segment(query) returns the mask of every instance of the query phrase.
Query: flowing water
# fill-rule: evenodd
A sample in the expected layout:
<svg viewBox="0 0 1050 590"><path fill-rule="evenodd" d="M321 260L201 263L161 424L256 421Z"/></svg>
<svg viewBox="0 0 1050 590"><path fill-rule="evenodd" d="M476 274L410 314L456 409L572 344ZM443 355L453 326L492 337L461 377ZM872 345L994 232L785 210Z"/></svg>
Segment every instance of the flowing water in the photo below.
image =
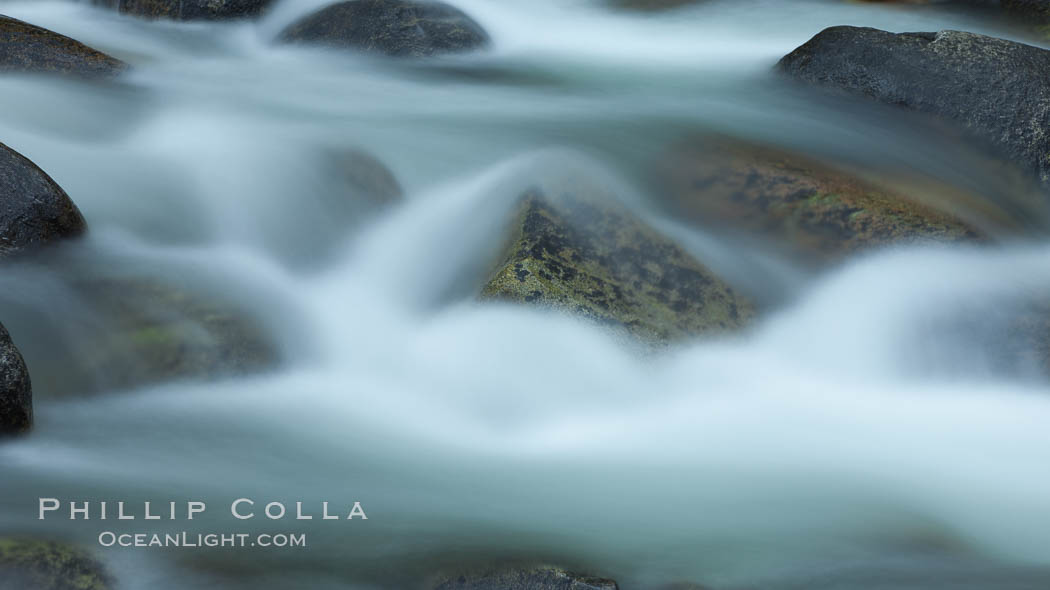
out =
<svg viewBox="0 0 1050 590"><path fill-rule="evenodd" d="M281 27L325 2L285 0L260 22L225 24L146 22L74 1L0 1L0 12L57 30L133 63L134 71L114 85L12 75L0 77L0 140L30 157L67 189L92 226L90 236L56 258L8 265L0 279L0 316L25 354L36 384L37 427L30 437L0 446L0 531L54 535L96 546L99 532L307 532L307 549L100 549L123 588L409 588L432 571L512 560L557 563L615 578L628 590L690 580L715 588L826 589L1049 588L1050 580L1050 388L1025 362L1000 363L975 332L944 330L946 318L988 319L1027 293L1050 289L1050 243L1037 239L983 248L912 248L865 256L823 272L797 266L762 244L701 233L660 215L641 177L670 141L692 132L725 134L903 171L1002 199L1002 182L965 162L956 143L925 133L896 111L819 99L776 78L773 63L827 25L858 24L899 31L953 28L1016 36L985 15L829 1L713 0L668 13L618 12L601 3L576 0L455 0L491 33L495 45L483 53L416 64L274 46ZM478 304L473 298L516 195L566 176L589 178L676 235L721 274L764 303L763 319L738 336L641 355L591 325L529 308ZM70 341L91 347L91 318L61 278L72 271L165 279L236 300L265 326L285 357L280 369L257 376L78 395L62 360ZM405 202L364 224L340 223L342 186L324 163L325 153L364 148L389 165L407 191ZM208 501L208 517L190 521L37 521L38 497L136 502ZM232 520L227 506L239 497L305 503L307 511L362 502L368 521Z"/></svg>

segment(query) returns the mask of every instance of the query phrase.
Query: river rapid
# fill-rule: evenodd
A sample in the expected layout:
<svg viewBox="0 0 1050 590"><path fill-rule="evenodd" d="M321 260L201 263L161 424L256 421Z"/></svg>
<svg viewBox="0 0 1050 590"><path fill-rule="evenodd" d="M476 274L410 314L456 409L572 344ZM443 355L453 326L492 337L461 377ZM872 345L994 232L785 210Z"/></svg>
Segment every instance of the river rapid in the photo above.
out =
<svg viewBox="0 0 1050 590"><path fill-rule="evenodd" d="M491 50L420 64L278 46L271 41L284 26L325 2L285 0L258 22L195 24L144 21L76 1L0 1L0 12L65 34L135 65L114 85L15 75L0 76L0 140L29 157L61 184L85 214L91 234L59 257L10 265L0 277L0 313L33 373L37 425L31 437L0 445L0 531L44 533L97 546L99 532L306 532L307 549L100 549L113 575L128 589L407 588L434 571L509 560L555 563L617 579L627 590L686 580L726 589L1046 589L1050 582L1050 386L1033 365L999 362L975 331L944 329L955 318L988 319L1025 294L1050 291L1050 241L1037 237L986 247L912 247L863 256L821 272L800 266L759 241L727 240L663 217L641 177L668 144L685 133L709 131L923 176L997 198L1002 183L964 158L958 145L925 132L894 111L817 98L776 77L775 61L827 26L852 23L897 31L963 29L1016 39L1019 33L985 15L818 0L714 0L670 12L638 14L583 0L453 0L491 33ZM760 320L742 334L641 354L592 325L541 310L477 302L474 295L516 196L567 175L584 176L679 237L716 271L764 304ZM64 374L63 349L90 345L94 327L75 295L55 286L69 269L170 280L237 300L268 330L285 359L278 370L241 378L180 382L82 396ZM406 190L404 203L350 230L332 220L332 195L343 189L321 162L330 149L364 148L388 165ZM99 501L207 502L209 518L171 522L37 520L39 497ZM303 505L317 515L324 500L343 513L358 500L368 521L233 520L228 505L241 497ZM1038 230L1047 224L1036 214L1024 220Z"/></svg>

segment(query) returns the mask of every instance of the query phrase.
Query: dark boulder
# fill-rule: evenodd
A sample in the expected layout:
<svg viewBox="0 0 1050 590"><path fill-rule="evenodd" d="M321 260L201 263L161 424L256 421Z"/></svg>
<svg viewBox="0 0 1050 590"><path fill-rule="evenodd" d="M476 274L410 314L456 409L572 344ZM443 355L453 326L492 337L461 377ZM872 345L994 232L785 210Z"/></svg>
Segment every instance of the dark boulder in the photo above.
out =
<svg viewBox="0 0 1050 590"><path fill-rule="evenodd" d="M276 0L96 0L96 4L101 4L111 7L117 7L121 13L155 19L160 18L189 21L194 20L224 20L256 17L272 5Z"/></svg>
<svg viewBox="0 0 1050 590"><path fill-rule="evenodd" d="M616 581L601 578L576 574L555 568L537 568L533 569L515 569L502 571L467 574L441 579L433 586L434 590L619 590Z"/></svg>
<svg viewBox="0 0 1050 590"><path fill-rule="evenodd" d="M1004 10L1009 14L1026 20L1031 23L1041 25L1050 24L1050 0L1001 0L1001 4Z"/></svg>
<svg viewBox="0 0 1050 590"><path fill-rule="evenodd" d="M329 6L293 24L280 35L280 41L291 43L310 43L342 48L347 48L399 57L424 57L439 54L463 52L487 45L489 38L482 28L462 11L440 2L401 0L354 0Z"/></svg>
<svg viewBox="0 0 1050 590"><path fill-rule="evenodd" d="M715 141L691 140L675 146L661 159L652 174L666 208L675 216L709 228L730 228L765 237L780 247L814 261L829 262L860 251L884 246L926 242L968 242L983 239L982 232L957 217L931 206L934 197L917 198L874 184L845 171L807 157L774 148L727 140Z"/></svg>
<svg viewBox="0 0 1050 590"><path fill-rule="evenodd" d="M30 379L24 360L12 341L6 329L0 324L0 436L19 434L28 431L32 425L32 391Z"/></svg>
<svg viewBox="0 0 1050 590"><path fill-rule="evenodd" d="M0 538L0 589L49 590L108 590L115 587L103 565L92 556L80 549L67 544L49 541Z"/></svg>
<svg viewBox="0 0 1050 590"><path fill-rule="evenodd" d="M482 299L511 301L561 310L631 334L644 342L662 343L705 333L733 331L745 324L753 314L752 306L682 248L653 229L609 197L564 193L551 198L537 190L525 194L511 225L507 248L482 292Z"/></svg>
<svg viewBox="0 0 1050 590"><path fill-rule="evenodd" d="M63 35L0 14L0 71L13 72L49 72L88 77L105 77L119 74L128 67L125 63Z"/></svg>
<svg viewBox="0 0 1050 590"><path fill-rule="evenodd" d="M0 143L0 257L16 251L39 247L63 238L78 236L86 230L85 220L68 195L45 173L30 160Z"/></svg>
<svg viewBox="0 0 1050 590"><path fill-rule="evenodd" d="M1046 185L1050 184L1050 134L1050 51L1027 45L972 33L953 31L896 34L875 29L840 26L827 29L782 59L778 65L780 70L803 82L836 88L939 117L961 125L989 141L1014 162L1035 175Z"/></svg>

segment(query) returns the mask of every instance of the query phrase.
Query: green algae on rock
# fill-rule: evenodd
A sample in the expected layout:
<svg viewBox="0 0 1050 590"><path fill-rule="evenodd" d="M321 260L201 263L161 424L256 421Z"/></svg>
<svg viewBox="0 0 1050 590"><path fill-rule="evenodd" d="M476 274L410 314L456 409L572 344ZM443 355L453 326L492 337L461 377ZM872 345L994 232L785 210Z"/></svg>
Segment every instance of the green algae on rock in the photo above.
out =
<svg viewBox="0 0 1050 590"><path fill-rule="evenodd" d="M893 244L928 242L961 242L981 240L981 232L957 218L895 192L884 189L809 159L779 150L732 142L714 143L690 142L676 147L660 163L654 175L673 213L700 224L727 224L738 229L767 236L803 254L822 259L834 259L865 249Z"/></svg>
<svg viewBox="0 0 1050 590"><path fill-rule="evenodd" d="M675 243L661 235L611 199L585 198L565 192L552 199L535 189L524 195L512 223L510 243L482 293L482 300L500 300L546 306L578 315L608 326L621 328L644 341L665 342L705 333L731 331L744 325L753 314L752 306Z"/></svg>
<svg viewBox="0 0 1050 590"><path fill-rule="evenodd" d="M434 590L618 590L619 586L612 580L572 573L561 569L545 568L516 569L460 575L446 578L439 581L433 586Z"/></svg>
<svg viewBox="0 0 1050 590"><path fill-rule="evenodd" d="M476 22L457 8L441 2L402 0L353 0L329 6L292 24L280 36L280 40L287 43L306 43L353 49L399 57L424 57L441 54L464 52L489 44L489 37Z"/></svg>
<svg viewBox="0 0 1050 590"><path fill-rule="evenodd" d="M0 72L47 72L86 77L109 77L123 72L128 66L119 60L68 37L55 32L0 14Z"/></svg>
<svg viewBox="0 0 1050 590"><path fill-rule="evenodd" d="M31 381L23 357L12 341L5 327L0 323L0 437L25 433L31 428L33 422Z"/></svg>
<svg viewBox="0 0 1050 590"><path fill-rule="evenodd" d="M26 590L109 590L115 587L101 563L86 552L67 544L50 541L0 538L0 588L18 588Z"/></svg>

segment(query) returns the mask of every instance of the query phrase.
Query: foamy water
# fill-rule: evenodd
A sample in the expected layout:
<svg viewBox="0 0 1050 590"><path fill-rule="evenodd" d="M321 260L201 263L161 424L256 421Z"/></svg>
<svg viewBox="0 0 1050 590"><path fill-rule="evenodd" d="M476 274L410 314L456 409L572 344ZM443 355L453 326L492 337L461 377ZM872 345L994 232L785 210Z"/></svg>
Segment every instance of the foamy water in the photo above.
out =
<svg viewBox="0 0 1050 590"><path fill-rule="evenodd" d="M997 185L941 144L880 110L817 102L776 79L769 68L783 55L829 24L862 24L896 30L969 29L1009 35L962 15L833 2L715 1L663 15L618 13L592 2L458 0L494 37L492 50L423 66L271 45L279 29L322 2L285 0L257 24L147 23L74 2L0 2L0 11L70 35L133 62L135 70L118 84L104 86L9 74L0 80L0 140L33 159L70 193L93 229L63 263L19 263L0 276L0 315L36 373L64 370L54 359L56 325L75 339L81 307L60 285L62 273L87 262L134 276L173 278L234 298L267 327L287 359L278 372L212 383L177 383L80 399L74 392L37 387L37 428L31 437L0 446L0 530L44 532L94 544L101 524L36 518L37 497L140 502L203 499L218 514L237 497L286 501L358 500L369 509L368 522L162 521L156 530L308 532L309 550L209 552L107 549L100 552L125 588L405 588L437 569L504 559L556 562L617 578L628 590L688 579L718 588L1045 588L1050 580L1050 393L1034 362L1001 363L984 339L1029 295L1050 290L1050 246L1040 240L982 248L913 248L876 253L820 273L796 267L759 243L728 243L665 218L652 205L640 176L662 148L685 131L714 131L894 166L970 189ZM529 308L479 304L473 299L515 198L529 187L585 176L675 235L713 267L770 303L759 321L741 334L643 356L587 323ZM341 189L322 163L325 152L363 147L389 165L408 192L403 204L350 231L333 216L331 194ZM143 523L106 522L106 530L138 532Z"/></svg>

